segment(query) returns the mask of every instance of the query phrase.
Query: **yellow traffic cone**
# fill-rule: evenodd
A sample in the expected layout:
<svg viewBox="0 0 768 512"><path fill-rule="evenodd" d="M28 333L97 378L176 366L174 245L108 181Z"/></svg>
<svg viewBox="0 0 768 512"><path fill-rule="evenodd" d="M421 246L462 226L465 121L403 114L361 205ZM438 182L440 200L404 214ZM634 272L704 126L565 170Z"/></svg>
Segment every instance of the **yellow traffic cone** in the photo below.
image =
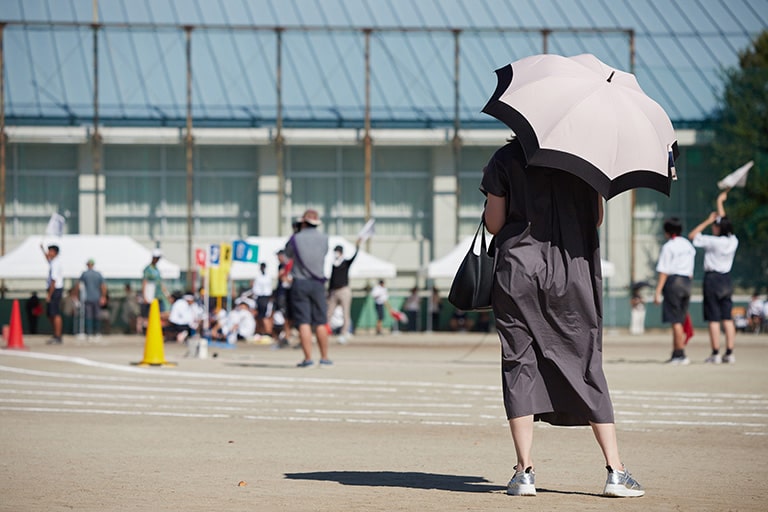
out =
<svg viewBox="0 0 768 512"><path fill-rule="evenodd" d="M148 322L146 333L146 340L143 361L131 364L142 366L166 366L171 367L176 366L176 363L166 362L164 355L164 343L161 324L158 299L154 299L150 306Z"/></svg>

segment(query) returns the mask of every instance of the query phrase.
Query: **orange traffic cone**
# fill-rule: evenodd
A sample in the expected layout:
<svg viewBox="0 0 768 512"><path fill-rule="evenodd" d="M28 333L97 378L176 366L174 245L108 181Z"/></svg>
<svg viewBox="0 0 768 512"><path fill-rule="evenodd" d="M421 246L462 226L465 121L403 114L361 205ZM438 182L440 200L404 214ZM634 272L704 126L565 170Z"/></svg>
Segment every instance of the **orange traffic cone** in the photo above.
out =
<svg viewBox="0 0 768 512"><path fill-rule="evenodd" d="M143 361L131 364L142 366L176 366L176 363L166 362L164 355L164 345L158 300L154 299L150 306L145 345Z"/></svg>
<svg viewBox="0 0 768 512"><path fill-rule="evenodd" d="M6 349L16 349L25 350L28 348L24 346L23 337L23 330L18 299L17 299L13 301L10 322L8 330L7 344Z"/></svg>

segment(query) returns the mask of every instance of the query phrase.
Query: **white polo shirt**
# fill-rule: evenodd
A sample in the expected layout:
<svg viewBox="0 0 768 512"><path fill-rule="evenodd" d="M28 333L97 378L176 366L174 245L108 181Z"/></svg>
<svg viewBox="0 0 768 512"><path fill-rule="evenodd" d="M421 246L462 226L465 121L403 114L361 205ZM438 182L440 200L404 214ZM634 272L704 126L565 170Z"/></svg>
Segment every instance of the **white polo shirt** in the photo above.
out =
<svg viewBox="0 0 768 512"><path fill-rule="evenodd" d="M727 273L731 271L735 255L738 245L738 240L735 235L721 236L706 235L699 233L693 238L693 246L705 249L703 265L704 271L710 272Z"/></svg>
<svg viewBox="0 0 768 512"><path fill-rule="evenodd" d="M271 296L273 291L272 279L268 274L263 274L259 273L253 280L252 289L253 295L257 297L261 297L265 296L267 297Z"/></svg>
<svg viewBox="0 0 768 512"><path fill-rule="evenodd" d="M182 298L179 298L172 304L168 319L172 323L178 325L183 325L187 326L193 324L195 315L194 308L187 301Z"/></svg>
<svg viewBox="0 0 768 512"><path fill-rule="evenodd" d="M49 261L49 272L47 282L47 286L48 288L53 281L55 289L62 289L64 285L63 271L63 267L61 261L61 259L58 255Z"/></svg>
<svg viewBox="0 0 768 512"><path fill-rule="evenodd" d="M669 275L676 275L692 277L694 271L695 253L695 249L691 243L686 237L679 236L669 239L662 247L655 271Z"/></svg>

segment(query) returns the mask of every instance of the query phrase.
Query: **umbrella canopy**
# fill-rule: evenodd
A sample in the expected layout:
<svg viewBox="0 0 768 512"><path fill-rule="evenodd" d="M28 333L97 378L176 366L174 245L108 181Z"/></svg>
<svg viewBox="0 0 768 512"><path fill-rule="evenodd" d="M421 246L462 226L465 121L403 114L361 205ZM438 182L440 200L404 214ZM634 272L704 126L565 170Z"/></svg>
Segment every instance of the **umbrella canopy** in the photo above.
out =
<svg viewBox="0 0 768 512"><path fill-rule="evenodd" d="M528 165L555 168L573 173L587 182L607 199L631 188L648 187L669 195L671 182L675 177L673 164L678 152L675 134L670 119L661 107L644 93L633 75L608 66L592 55L586 54L570 57L548 54L528 57L496 70L498 82L496 90L483 110L510 127L522 144Z"/></svg>

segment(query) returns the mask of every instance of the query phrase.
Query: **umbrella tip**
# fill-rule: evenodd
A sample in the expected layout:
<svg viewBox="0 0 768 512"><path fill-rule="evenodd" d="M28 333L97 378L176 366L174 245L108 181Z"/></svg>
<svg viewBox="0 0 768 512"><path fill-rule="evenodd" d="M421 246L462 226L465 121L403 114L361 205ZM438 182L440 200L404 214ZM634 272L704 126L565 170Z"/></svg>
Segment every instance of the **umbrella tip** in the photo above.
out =
<svg viewBox="0 0 768 512"><path fill-rule="evenodd" d="M607 80L607 82L609 82L610 83L615 73L615 70L613 70Z"/></svg>

